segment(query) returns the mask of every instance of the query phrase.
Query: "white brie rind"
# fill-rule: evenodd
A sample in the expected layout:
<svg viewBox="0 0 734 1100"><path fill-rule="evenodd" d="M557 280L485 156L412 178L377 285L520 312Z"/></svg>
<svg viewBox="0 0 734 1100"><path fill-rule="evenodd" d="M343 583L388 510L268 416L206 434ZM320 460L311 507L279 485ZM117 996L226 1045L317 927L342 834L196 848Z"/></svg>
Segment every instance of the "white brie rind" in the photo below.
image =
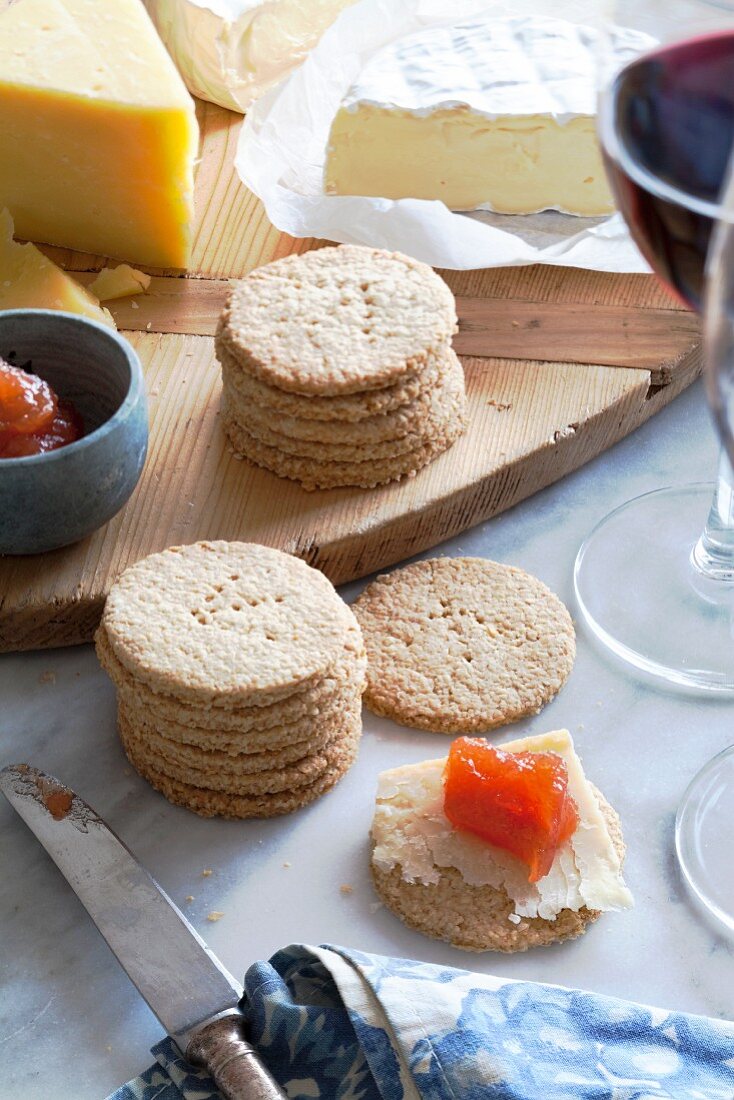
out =
<svg viewBox="0 0 734 1100"><path fill-rule="evenodd" d="M372 58L344 99L330 130L324 190L332 194L356 194L387 198L439 199L453 210L488 209L509 214L534 213L547 209L588 216L606 215L614 209L596 136L597 31L564 20L534 16L490 17L450 26L434 27L396 41ZM632 32L620 32L614 42L620 63L631 58L652 40Z"/></svg>
<svg viewBox="0 0 734 1100"><path fill-rule="evenodd" d="M563 909L577 911L584 907L603 911L629 909L634 903L622 877L621 865L596 796L583 771L569 732L563 730L503 744L503 751L555 752L565 761L568 772L568 789L578 808L580 825L558 852L549 873L535 884L528 883L528 866L514 856L469 833L455 829L443 812L443 774L446 758L400 767L379 775L376 809L372 827L374 865L386 871L399 865L403 880L435 885L440 879L441 868L454 867L468 885L489 885L505 891L514 904L514 918L537 917L553 921Z"/></svg>
<svg viewBox="0 0 734 1100"><path fill-rule="evenodd" d="M306 56L325 30L352 0L143 0L188 89L195 95L235 111L244 112L252 102L290 73Z"/></svg>

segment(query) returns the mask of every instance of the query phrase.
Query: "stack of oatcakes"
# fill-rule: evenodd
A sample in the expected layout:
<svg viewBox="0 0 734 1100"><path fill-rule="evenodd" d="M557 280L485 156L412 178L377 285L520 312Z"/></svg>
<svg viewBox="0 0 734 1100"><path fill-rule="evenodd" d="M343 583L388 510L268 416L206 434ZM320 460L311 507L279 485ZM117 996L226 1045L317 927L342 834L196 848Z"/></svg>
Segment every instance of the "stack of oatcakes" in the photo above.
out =
<svg viewBox="0 0 734 1100"><path fill-rule="evenodd" d="M218 541L171 548L142 560L126 570L111 589L96 640L98 657L117 688L119 729L125 751L136 770L171 801L205 816L268 817L299 809L331 788L356 760L361 730L361 702L365 673L365 657L360 629L352 613L323 574L290 555L260 545Z"/></svg>
<svg viewBox="0 0 734 1100"><path fill-rule="evenodd" d="M233 287L218 326L216 348L222 369L224 427L235 452L280 475L300 482L304 488L370 487L412 475L452 445L465 429L465 395L463 369L450 344L457 325L454 297L448 287L430 267L401 254L347 245L290 256L257 269Z"/></svg>

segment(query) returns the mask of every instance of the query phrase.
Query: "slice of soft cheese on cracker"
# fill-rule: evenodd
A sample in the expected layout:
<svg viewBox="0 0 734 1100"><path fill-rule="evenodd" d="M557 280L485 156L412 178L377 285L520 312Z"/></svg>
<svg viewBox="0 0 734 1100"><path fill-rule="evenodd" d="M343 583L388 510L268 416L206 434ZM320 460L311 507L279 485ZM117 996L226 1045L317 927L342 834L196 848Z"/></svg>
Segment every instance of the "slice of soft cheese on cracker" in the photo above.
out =
<svg viewBox="0 0 734 1100"><path fill-rule="evenodd" d="M622 879L620 862L595 793L585 775L568 731L562 730L502 744L503 751L555 752L565 761L568 772L568 789L578 807L579 825L571 838L558 852L548 875L534 884L529 884L527 866L514 856L469 833L455 829L443 812L443 776L445 758L399 767L382 773L379 778L376 810L372 828L374 864L386 872L399 865L404 881L437 884L443 867L455 867L468 885L502 887L513 902L516 917L539 917L551 921L564 909L577 911L585 907L603 911L627 909L633 905L632 895Z"/></svg>

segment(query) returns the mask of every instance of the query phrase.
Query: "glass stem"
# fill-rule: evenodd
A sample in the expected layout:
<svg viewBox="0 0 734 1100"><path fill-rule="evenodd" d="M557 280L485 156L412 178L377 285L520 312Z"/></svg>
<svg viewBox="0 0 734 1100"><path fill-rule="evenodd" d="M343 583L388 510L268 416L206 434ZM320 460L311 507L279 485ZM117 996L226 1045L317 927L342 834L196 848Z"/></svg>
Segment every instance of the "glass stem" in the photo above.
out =
<svg viewBox="0 0 734 1100"><path fill-rule="evenodd" d="M724 582L734 583L734 471L726 453L723 448L720 453L717 483L707 521L702 534L693 549L691 559L695 568L709 579Z"/></svg>

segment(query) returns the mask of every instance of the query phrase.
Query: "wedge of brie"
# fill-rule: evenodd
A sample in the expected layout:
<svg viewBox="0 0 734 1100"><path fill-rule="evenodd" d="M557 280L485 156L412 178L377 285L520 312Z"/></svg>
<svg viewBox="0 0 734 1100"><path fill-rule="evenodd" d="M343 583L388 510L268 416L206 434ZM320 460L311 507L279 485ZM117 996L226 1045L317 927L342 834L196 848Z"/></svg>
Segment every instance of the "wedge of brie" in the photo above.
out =
<svg viewBox="0 0 734 1100"><path fill-rule="evenodd" d="M622 878L620 862L595 792L588 782L568 731L563 730L502 744L503 751L555 752L565 761L568 771L568 788L578 807L579 825L572 837L558 852L549 873L535 884L529 884L527 866L514 856L469 833L454 828L443 812L443 773L445 758L399 767L379 775L376 809L372 827L373 862L386 871L398 865L405 881L437 884L443 867L455 867L468 885L489 885L504 890L514 903L516 917L540 917L551 921L564 909L622 910L633 906L631 894Z"/></svg>
<svg viewBox="0 0 734 1100"><path fill-rule="evenodd" d="M299 65L337 15L354 0L145 0L146 7L190 91L197 96L236 111L244 112L250 104Z"/></svg>
<svg viewBox="0 0 734 1100"><path fill-rule="evenodd" d="M614 209L596 136L596 32L560 19L529 16L498 18L494 16L450 26L437 26L398 40L374 56L344 99L331 127L324 186L330 194L441 200L452 210L491 209L501 213L524 214L550 209L586 216L606 215ZM621 40L619 48L633 56L635 43Z"/></svg>

